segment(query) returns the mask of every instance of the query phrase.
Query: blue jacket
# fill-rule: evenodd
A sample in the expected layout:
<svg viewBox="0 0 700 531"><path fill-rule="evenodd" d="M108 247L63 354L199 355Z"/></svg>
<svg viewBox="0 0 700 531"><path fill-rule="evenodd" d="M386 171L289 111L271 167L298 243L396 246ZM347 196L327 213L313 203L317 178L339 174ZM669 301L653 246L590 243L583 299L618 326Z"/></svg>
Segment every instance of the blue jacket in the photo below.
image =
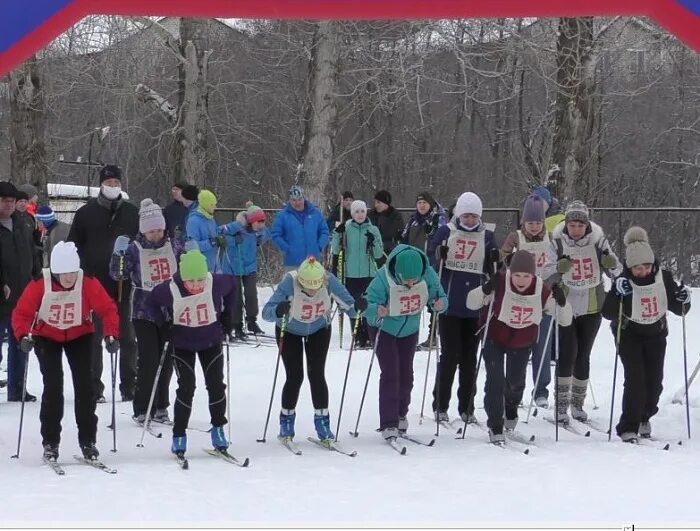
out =
<svg viewBox="0 0 700 531"><path fill-rule="evenodd" d="M226 253L222 266L222 273L237 276L247 276L257 272L257 247L261 245L270 239L270 231L266 226L260 232L255 232L248 226L243 226L237 222L232 222L222 227L227 241Z"/></svg>
<svg viewBox="0 0 700 531"><path fill-rule="evenodd" d="M298 267L309 255L319 259L329 240L329 234L328 227L321 213L310 201L306 200L303 212L296 212L289 204L275 217L271 232L272 241L282 252L284 256L284 265L288 267Z"/></svg>
<svg viewBox="0 0 700 531"><path fill-rule="evenodd" d="M200 211L195 210L190 212L186 224L186 230L187 240L194 240L198 245L199 249L205 256L207 260L207 264L209 272L219 272L217 266L217 254L218 248L211 243L211 239L217 235L217 226L215 220L205 217Z"/></svg>
<svg viewBox="0 0 700 531"><path fill-rule="evenodd" d="M276 316L276 308L279 303L285 300L292 300L294 292L294 279L288 272L262 310L262 316L265 321L276 322L276 327L281 327L282 319ZM328 289L332 299L339 300L340 309L354 319L356 313L354 307L354 299L338 279L332 273L327 273ZM333 315L329 312L313 322L306 324L293 319L288 320L286 331L299 336L308 336L313 334L325 327L330 326L329 318Z"/></svg>
<svg viewBox="0 0 700 531"><path fill-rule="evenodd" d="M449 300L448 308L445 314L449 316L464 318L479 318L480 310L471 310L467 308L466 301L467 296L470 291L482 285L485 280L485 275L451 270L443 268L441 279L442 286L447 293ZM428 243L428 254L435 270L439 272L439 263L436 253L436 248L450 237L450 225L443 225L435 232ZM494 233L484 227L483 223L471 231L464 228L455 221L458 230L469 232L478 232L485 231L484 239L486 256L494 249L498 249ZM484 273L489 270L488 264L484 263Z"/></svg>
<svg viewBox="0 0 700 531"><path fill-rule="evenodd" d="M393 281L398 283L394 273L394 268L397 255L408 249L417 250L420 254L423 261L423 271L420 279L426 282L428 290L428 305L432 310L434 302L438 299L442 300L443 309L437 313L443 313L447 305L447 298L439 282L438 276L430 265L426 256L423 252L405 244L398 244L389 255L386 263L379 271L368 287L366 293L368 305L365 315L369 325L378 327L378 306L388 306L390 290L387 277L390 275ZM381 325L381 330L390 335L401 338L411 336L419 331L422 309L421 312L413 315L389 317L385 317Z"/></svg>

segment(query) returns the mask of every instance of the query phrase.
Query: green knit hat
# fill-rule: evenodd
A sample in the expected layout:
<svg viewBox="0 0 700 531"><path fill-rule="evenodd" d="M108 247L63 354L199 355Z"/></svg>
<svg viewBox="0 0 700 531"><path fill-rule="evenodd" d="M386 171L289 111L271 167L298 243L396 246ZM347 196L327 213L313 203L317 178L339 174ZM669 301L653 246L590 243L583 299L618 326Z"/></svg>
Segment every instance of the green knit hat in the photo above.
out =
<svg viewBox="0 0 700 531"><path fill-rule="evenodd" d="M200 280L206 278L208 271L206 257L198 250L190 250L181 256L180 261L180 275L183 281Z"/></svg>
<svg viewBox="0 0 700 531"><path fill-rule="evenodd" d="M217 201L215 194L208 190L201 190L198 195L198 202L201 208L207 211L211 211L216 207Z"/></svg>
<svg viewBox="0 0 700 531"><path fill-rule="evenodd" d="M402 282L408 280L416 280L422 277L423 271L423 260L419 252L414 249L411 248L400 251L396 256L394 269L397 278Z"/></svg>

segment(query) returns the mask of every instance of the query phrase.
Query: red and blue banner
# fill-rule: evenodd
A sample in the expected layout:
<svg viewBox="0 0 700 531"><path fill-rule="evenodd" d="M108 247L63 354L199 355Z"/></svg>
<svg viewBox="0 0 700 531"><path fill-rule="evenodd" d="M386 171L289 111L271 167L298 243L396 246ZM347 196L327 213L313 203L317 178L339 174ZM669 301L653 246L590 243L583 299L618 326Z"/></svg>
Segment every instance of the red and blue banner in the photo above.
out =
<svg viewBox="0 0 700 531"><path fill-rule="evenodd" d="M241 18L331 19L417 19L530 17L593 16L648 16L695 50L700 52L700 0L463 0L0 0L0 75L5 74L88 14Z"/></svg>

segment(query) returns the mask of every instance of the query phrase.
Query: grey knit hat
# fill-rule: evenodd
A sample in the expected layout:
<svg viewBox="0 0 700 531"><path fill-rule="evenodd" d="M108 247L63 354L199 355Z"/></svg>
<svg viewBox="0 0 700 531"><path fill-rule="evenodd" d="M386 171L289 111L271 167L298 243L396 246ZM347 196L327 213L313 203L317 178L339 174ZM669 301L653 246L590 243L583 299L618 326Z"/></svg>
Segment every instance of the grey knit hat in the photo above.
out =
<svg viewBox="0 0 700 531"><path fill-rule="evenodd" d="M536 264L534 255L528 251L524 250L518 250L511 257L509 268L512 273L528 273L532 275L536 275Z"/></svg>
<svg viewBox="0 0 700 531"><path fill-rule="evenodd" d="M523 208L522 219L522 223L531 222L545 222L545 204L543 199L536 195L531 195L526 200Z"/></svg>
<svg viewBox="0 0 700 531"><path fill-rule="evenodd" d="M633 226L628 229L624 236L625 254L625 262L628 268L643 264L653 264L655 261L655 256L649 242L647 232L642 228L638 226Z"/></svg>
<svg viewBox="0 0 700 531"><path fill-rule="evenodd" d="M583 202L578 200L573 200L567 207L565 211L565 222L577 221L583 223L588 224L590 220L589 215L589 209Z"/></svg>

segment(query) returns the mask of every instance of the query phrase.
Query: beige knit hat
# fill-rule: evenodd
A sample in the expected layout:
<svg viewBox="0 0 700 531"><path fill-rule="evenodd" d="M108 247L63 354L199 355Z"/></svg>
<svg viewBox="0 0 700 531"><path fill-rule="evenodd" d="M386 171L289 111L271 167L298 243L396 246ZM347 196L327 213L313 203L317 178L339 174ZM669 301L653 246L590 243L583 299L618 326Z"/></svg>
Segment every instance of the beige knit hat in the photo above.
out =
<svg viewBox="0 0 700 531"><path fill-rule="evenodd" d="M651 264L655 262L655 257L652 249L649 243L647 232L642 228L638 226L631 226L624 235L625 255L625 262L628 268L643 264Z"/></svg>

